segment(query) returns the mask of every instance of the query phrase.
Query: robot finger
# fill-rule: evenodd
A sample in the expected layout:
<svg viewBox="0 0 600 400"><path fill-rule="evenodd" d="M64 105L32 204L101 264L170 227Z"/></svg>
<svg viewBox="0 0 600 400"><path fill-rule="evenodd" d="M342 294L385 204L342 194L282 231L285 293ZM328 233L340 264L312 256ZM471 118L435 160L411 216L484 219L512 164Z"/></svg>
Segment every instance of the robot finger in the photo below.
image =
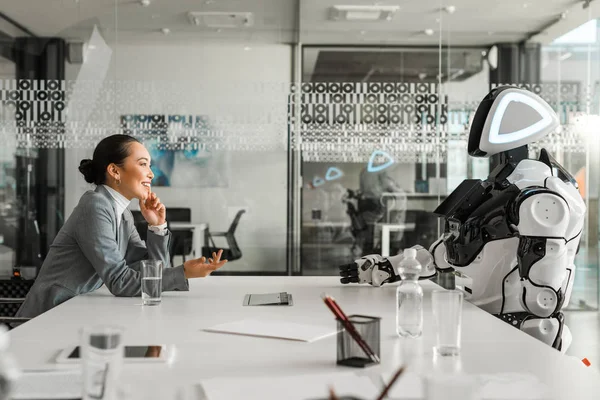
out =
<svg viewBox="0 0 600 400"><path fill-rule="evenodd" d="M357 270L357 266L356 263L351 263L349 264L340 265L339 267L340 271L346 271L353 270Z"/></svg>
<svg viewBox="0 0 600 400"><path fill-rule="evenodd" d="M340 281L343 284L354 283L358 283L358 277L350 277L348 278L341 278Z"/></svg>
<svg viewBox="0 0 600 400"><path fill-rule="evenodd" d="M358 277L359 273L358 270L349 270L345 271L340 271L340 273L339 275L343 277Z"/></svg>

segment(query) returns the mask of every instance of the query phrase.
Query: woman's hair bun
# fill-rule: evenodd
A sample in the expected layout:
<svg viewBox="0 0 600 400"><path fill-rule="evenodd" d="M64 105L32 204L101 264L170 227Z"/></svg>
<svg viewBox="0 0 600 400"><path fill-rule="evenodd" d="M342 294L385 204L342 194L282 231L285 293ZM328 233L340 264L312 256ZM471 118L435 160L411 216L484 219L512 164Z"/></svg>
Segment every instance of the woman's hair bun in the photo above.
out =
<svg viewBox="0 0 600 400"><path fill-rule="evenodd" d="M95 165L94 161L90 159L84 159L80 161L79 171L84 175L84 179L89 183L96 183L96 177L97 177Z"/></svg>

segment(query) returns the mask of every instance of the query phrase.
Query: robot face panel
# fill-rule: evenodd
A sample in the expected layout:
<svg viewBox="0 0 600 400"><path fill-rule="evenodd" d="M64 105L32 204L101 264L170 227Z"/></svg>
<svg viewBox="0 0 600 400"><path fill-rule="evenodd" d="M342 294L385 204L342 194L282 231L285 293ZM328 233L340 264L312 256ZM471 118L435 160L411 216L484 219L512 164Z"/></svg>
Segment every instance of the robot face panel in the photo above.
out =
<svg viewBox="0 0 600 400"><path fill-rule="evenodd" d="M506 86L492 90L481 102L476 113L470 130L468 150L470 155L478 157L488 156L520 147L538 140L555 130L559 124L556 114L546 102L538 96L526 90L514 87Z"/></svg>

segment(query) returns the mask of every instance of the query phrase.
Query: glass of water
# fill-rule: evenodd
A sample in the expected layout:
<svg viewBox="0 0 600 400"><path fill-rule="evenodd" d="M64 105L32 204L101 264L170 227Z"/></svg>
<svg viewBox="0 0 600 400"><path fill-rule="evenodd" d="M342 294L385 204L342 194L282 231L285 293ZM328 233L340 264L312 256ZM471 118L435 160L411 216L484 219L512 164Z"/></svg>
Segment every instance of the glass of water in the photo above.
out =
<svg viewBox="0 0 600 400"><path fill-rule="evenodd" d="M161 303L162 283L162 279L163 265L162 261L156 260L141 260L141 274L142 280L141 285L142 299L143 305L157 305Z"/></svg>
<svg viewBox="0 0 600 400"><path fill-rule="evenodd" d="M460 355L463 293L456 290L434 290L432 294L432 304L434 325L436 337L436 343L435 350L439 355L446 356L455 356Z"/></svg>
<svg viewBox="0 0 600 400"><path fill-rule="evenodd" d="M83 328L81 332L81 343L83 370L83 400L91 400L116 399L119 378L123 361L123 337L124 329L118 326L102 325Z"/></svg>

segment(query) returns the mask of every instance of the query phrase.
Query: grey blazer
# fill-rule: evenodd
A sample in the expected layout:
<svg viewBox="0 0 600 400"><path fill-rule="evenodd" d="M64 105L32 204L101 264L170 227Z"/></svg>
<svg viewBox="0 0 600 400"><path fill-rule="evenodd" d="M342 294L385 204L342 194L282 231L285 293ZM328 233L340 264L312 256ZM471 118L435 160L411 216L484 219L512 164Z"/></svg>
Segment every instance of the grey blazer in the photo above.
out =
<svg viewBox="0 0 600 400"><path fill-rule="evenodd" d="M93 291L105 284L113 295L133 297L141 295L140 260L147 259L163 260L163 291L188 290L188 282L184 275L183 266L170 268L169 245L171 238L170 232L163 236L148 231L147 243L141 240L134 224L133 216L127 208L124 212L118 229L116 213L113 197L101 184L93 191L89 191L84 194L71 215L60 230L51 246L34 284L16 315L20 317L35 317L77 295Z"/></svg>

